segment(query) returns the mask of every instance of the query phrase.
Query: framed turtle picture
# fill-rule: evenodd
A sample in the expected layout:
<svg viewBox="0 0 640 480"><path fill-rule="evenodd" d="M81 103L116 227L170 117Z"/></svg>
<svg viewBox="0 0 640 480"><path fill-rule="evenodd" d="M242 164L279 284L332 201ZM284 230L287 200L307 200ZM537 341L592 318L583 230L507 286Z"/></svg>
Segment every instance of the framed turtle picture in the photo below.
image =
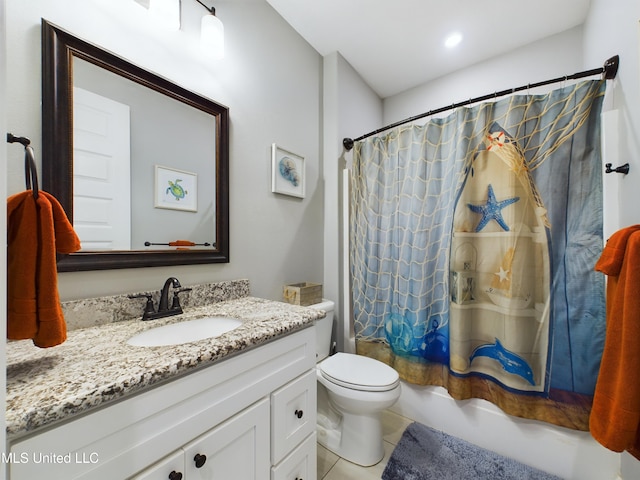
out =
<svg viewBox="0 0 640 480"><path fill-rule="evenodd" d="M185 171L158 165L155 165L155 200L154 207L159 208L197 212L197 174Z"/></svg>
<svg viewBox="0 0 640 480"><path fill-rule="evenodd" d="M287 195L303 198L305 197L305 172L304 157L283 149L274 143L272 146L272 192Z"/></svg>

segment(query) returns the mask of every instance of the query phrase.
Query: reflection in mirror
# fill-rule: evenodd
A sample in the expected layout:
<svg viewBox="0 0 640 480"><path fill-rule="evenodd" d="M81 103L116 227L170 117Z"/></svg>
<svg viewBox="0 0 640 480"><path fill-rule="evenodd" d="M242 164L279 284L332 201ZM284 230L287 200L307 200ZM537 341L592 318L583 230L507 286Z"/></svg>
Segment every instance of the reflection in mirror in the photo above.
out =
<svg viewBox="0 0 640 480"><path fill-rule="evenodd" d="M199 245L215 243L214 209L215 205L215 163L212 158L215 147L215 117L81 59L73 58L73 225L81 240L83 250L144 250L145 242L166 244L177 239L186 239Z"/></svg>
<svg viewBox="0 0 640 480"><path fill-rule="evenodd" d="M59 199L82 241L82 251L59 259L58 271L86 270L184 264L228 262L228 108L188 91L76 37L43 20L43 187Z"/></svg>

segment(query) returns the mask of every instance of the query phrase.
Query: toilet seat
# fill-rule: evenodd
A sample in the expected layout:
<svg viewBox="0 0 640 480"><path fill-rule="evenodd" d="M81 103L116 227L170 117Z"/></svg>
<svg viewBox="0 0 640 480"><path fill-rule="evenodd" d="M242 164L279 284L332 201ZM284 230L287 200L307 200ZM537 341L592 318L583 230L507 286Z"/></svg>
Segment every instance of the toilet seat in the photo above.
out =
<svg viewBox="0 0 640 480"><path fill-rule="evenodd" d="M384 363L374 359L359 355L343 353L338 353L322 361L318 366L320 372L325 379L337 385L354 390L367 391L387 391L396 388L400 383L398 372Z"/></svg>

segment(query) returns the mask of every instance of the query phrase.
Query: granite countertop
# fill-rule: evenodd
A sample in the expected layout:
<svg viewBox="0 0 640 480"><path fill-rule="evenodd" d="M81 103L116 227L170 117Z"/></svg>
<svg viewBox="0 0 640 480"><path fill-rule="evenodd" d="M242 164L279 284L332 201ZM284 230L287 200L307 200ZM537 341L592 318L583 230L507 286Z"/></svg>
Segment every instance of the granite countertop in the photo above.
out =
<svg viewBox="0 0 640 480"><path fill-rule="evenodd" d="M8 342L6 347L7 363L6 427L9 438L15 438L39 428L68 418L176 376L207 365L310 325L315 319L325 317L322 311L254 297L242 298L186 309L182 315L152 321L127 320L68 332L68 339L61 345L47 349L39 349L29 340ZM215 315L235 317L244 321L241 326L216 338L178 345L157 347L135 347L125 343L130 337L144 330L188 319Z"/></svg>

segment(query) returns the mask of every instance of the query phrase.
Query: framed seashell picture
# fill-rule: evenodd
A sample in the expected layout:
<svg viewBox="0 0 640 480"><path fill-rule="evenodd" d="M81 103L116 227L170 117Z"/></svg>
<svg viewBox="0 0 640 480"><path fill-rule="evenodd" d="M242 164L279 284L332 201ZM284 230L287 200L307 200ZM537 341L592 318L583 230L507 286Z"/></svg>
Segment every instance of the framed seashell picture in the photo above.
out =
<svg viewBox="0 0 640 480"><path fill-rule="evenodd" d="M274 143L272 146L272 192L301 198L305 198L305 161L303 157L280 147Z"/></svg>

